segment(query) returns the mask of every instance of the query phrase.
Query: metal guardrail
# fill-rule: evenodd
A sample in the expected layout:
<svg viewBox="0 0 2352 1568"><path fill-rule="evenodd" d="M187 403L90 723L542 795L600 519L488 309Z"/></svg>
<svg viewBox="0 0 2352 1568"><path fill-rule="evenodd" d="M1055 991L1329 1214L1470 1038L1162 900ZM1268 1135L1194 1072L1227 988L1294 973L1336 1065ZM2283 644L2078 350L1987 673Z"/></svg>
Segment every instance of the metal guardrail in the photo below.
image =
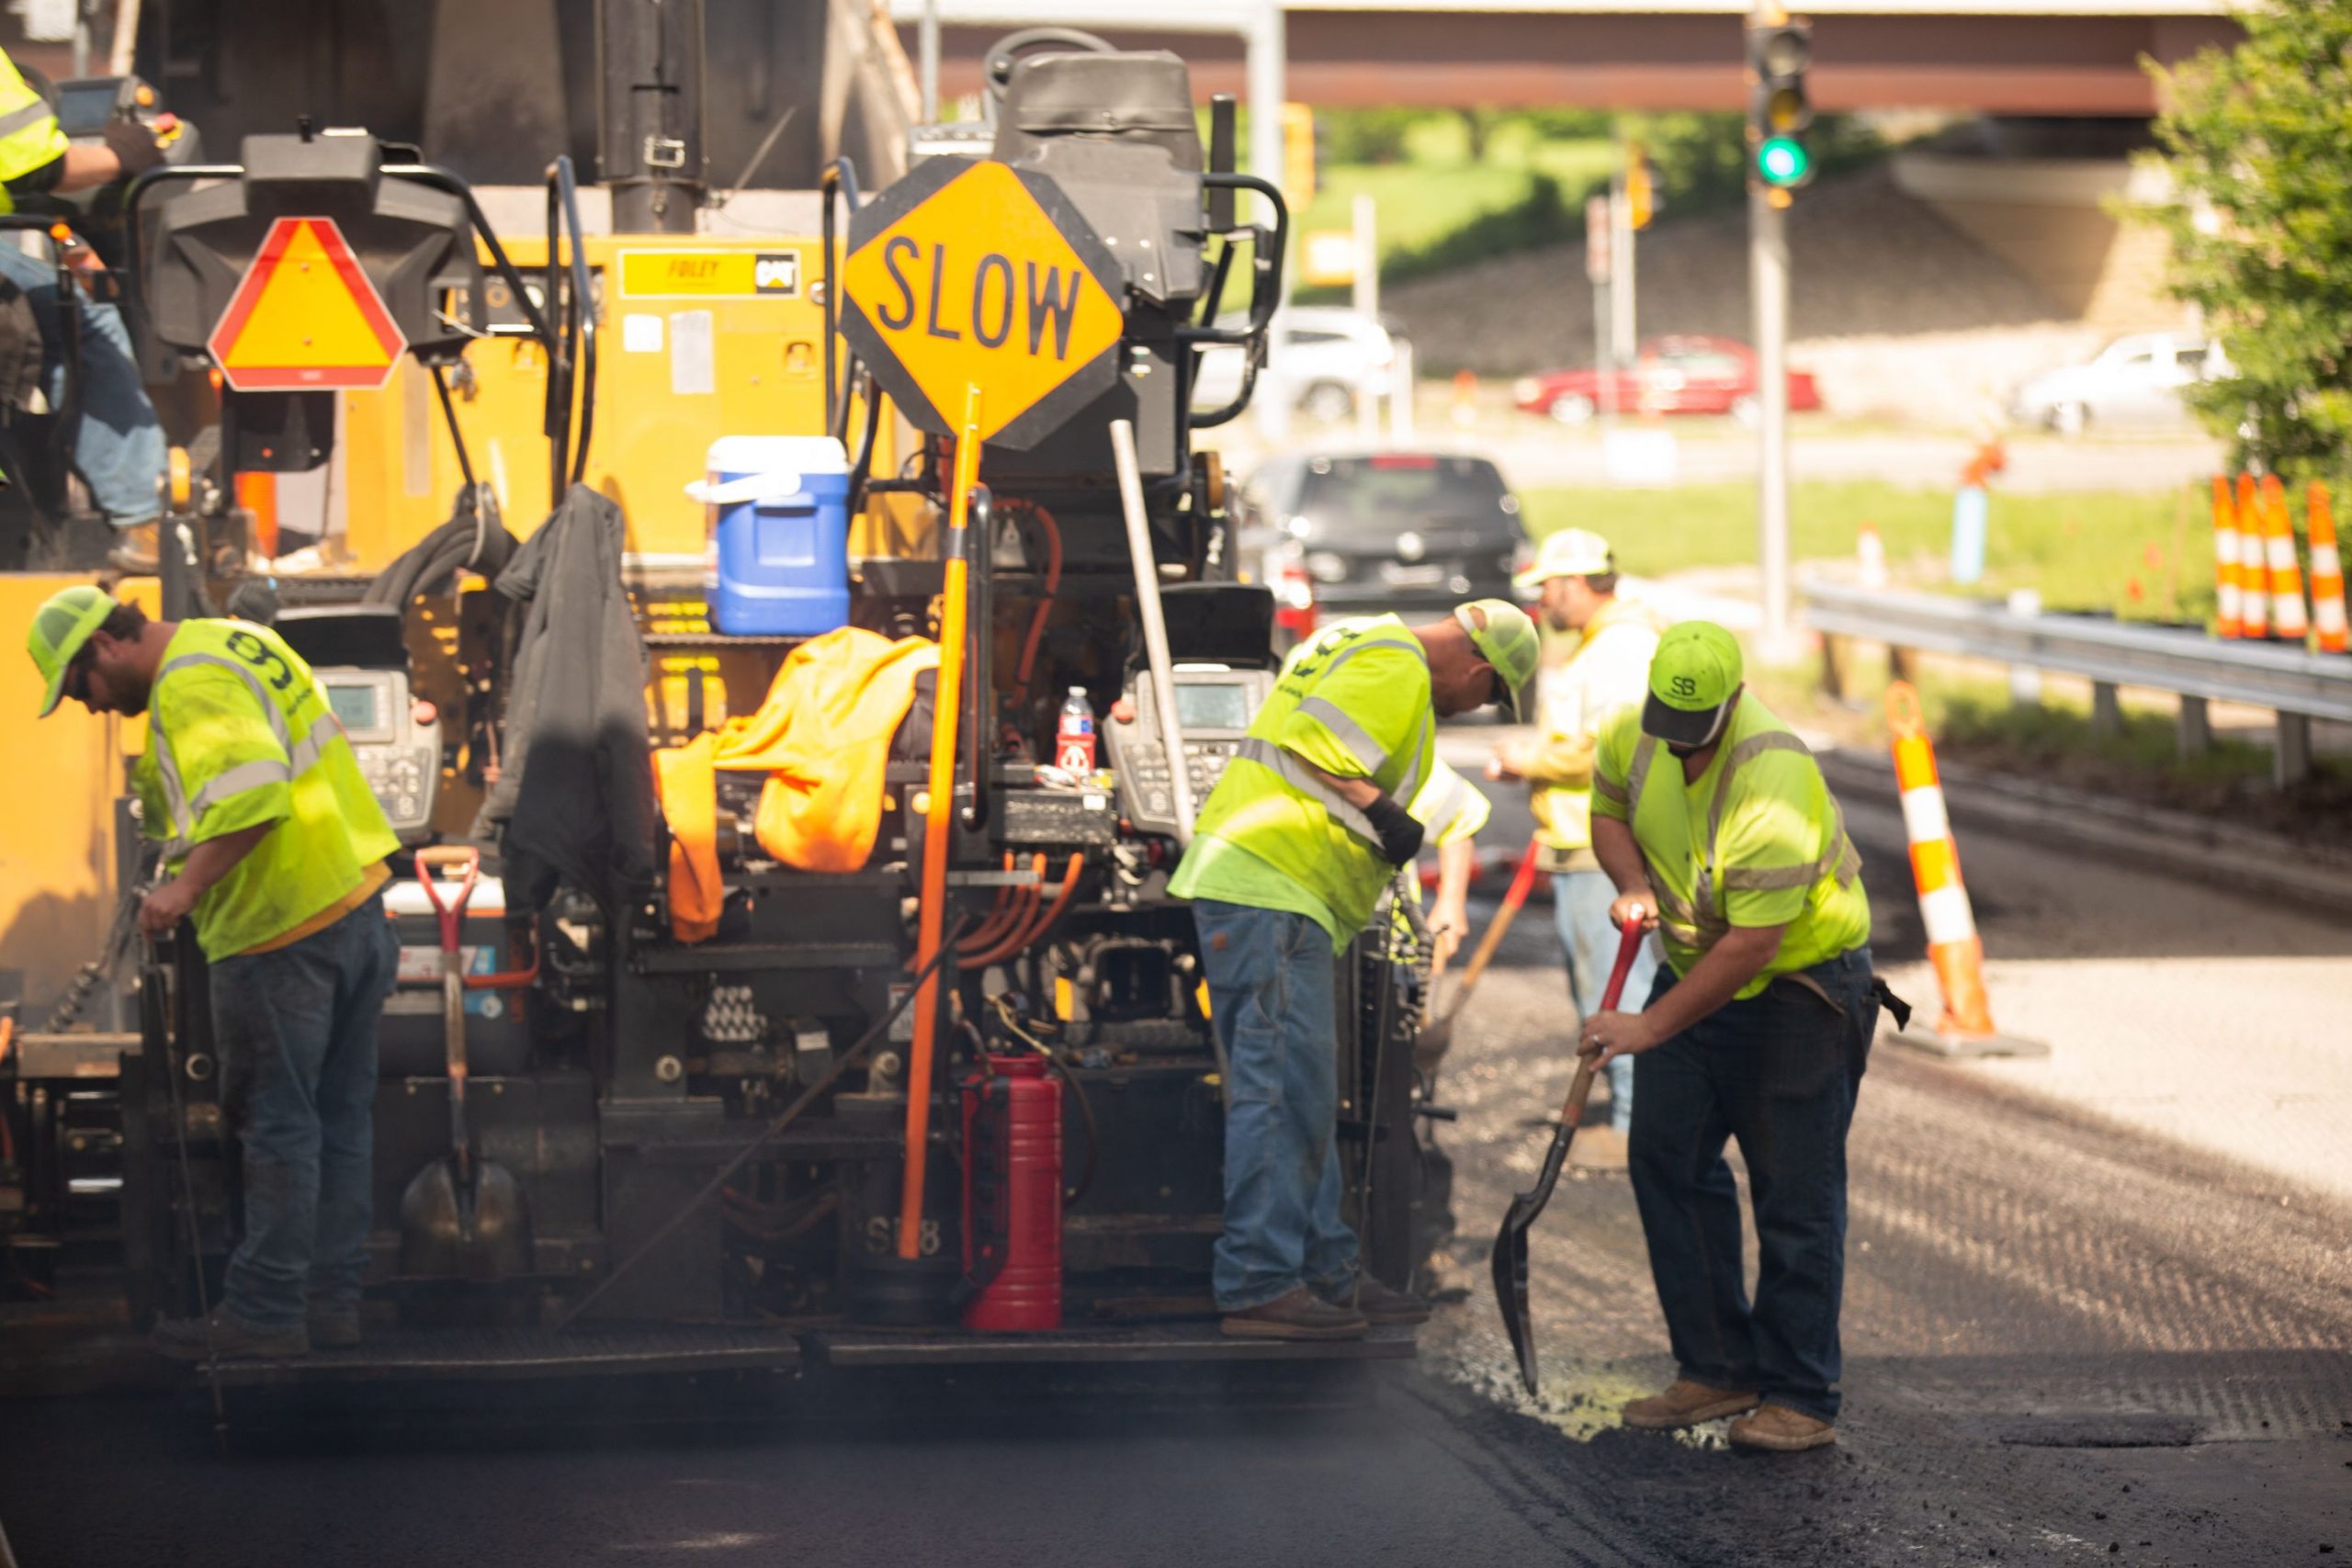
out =
<svg viewBox="0 0 2352 1568"><path fill-rule="evenodd" d="M2113 685L2151 688L2352 723L2352 657L2317 655L2277 645L2223 640L2191 632L2063 615L2023 615L1984 603L1809 582L1803 585L1809 624L1821 632L2078 675Z"/></svg>
<svg viewBox="0 0 2352 1568"><path fill-rule="evenodd" d="M2310 772L2309 720L2318 718L2352 723L2352 657L2315 654L2278 645L2216 639L2199 633L2082 616L2019 613L1996 604L1807 581L1801 586L1809 624L1826 637L1853 637L1908 649L1951 654L2088 678L2096 684L2095 714L2113 711L2114 688L2127 686L2169 691L2183 696L2182 749L2194 750L2208 739L2206 703L2222 701L2272 709L2279 715L2278 777L2283 782L2297 782Z"/></svg>

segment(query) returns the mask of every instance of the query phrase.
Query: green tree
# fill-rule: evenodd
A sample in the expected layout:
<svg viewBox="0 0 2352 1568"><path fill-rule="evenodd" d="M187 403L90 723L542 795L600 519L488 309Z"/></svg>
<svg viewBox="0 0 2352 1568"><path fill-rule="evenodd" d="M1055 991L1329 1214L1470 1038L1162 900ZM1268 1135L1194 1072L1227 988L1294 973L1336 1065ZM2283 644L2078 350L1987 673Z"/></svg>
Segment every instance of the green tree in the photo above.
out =
<svg viewBox="0 0 2352 1568"><path fill-rule="evenodd" d="M2145 212L2168 231L2172 251L2171 288L2177 296L2198 306L2226 348L2235 374L2195 387L2188 396L2217 433L2236 435L2238 456L2293 477L2341 475L2352 455L2352 0L2296 0L2239 12L2247 37L2231 51L2209 49L2174 71L2149 64L2169 106L2154 127L2177 195Z"/></svg>

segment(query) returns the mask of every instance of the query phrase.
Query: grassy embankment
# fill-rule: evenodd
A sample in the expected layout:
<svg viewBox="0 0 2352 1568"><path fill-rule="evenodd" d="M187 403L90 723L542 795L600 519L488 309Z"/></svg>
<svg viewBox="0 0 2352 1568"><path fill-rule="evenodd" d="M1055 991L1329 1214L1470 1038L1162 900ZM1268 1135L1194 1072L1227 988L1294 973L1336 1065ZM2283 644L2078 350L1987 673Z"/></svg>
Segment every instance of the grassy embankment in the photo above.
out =
<svg viewBox="0 0 2352 1568"><path fill-rule="evenodd" d="M2178 757L2175 718L2161 699L2142 705L2128 690L2120 732L2094 735L2086 685L2052 680L2039 705L2017 705L2001 679L1930 661L1918 681L1930 729L1944 755L1988 768L2182 809L2212 812L2295 833L2352 823L2352 764L2324 757L2312 783L2282 795L2270 789L2268 747L2223 736L2206 753ZM2212 611L2212 556L2201 491L1993 496L1983 595L2037 587L2048 608L2201 623ZM1740 564L1756 558L1753 488L1744 483L1658 490L1531 490L1524 497L1531 530L1539 536L1569 525L1591 527L1611 539L1627 571L1652 577L1686 568ZM1949 493L1875 483L1801 483L1792 489L1793 554L1799 561L1850 556L1861 523L1878 526L1896 584L1930 590L1948 587ZM1770 700L1855 744L1883 740L1883 663L1856 659L1848 662L1849 704L1841 707L1818 695L1813 670L1758 671L1758 685Z"/></svg>
<svg viewBox="0 0 2352 1568"><path fill-rule="evenodd" d="M2038 588L2047 608L2114 613L2126 618L2202 621L2212 609L2212 556L2202 492L1992 495L1984 580L1971 592L1994 597L2019 588ZM1529 527L1538 536L1569 525L1593 528L1611 540L1624 570L1655 577L1681 569L1748 562L1757 555L1754 486L1739 481L1656 491L1600 488L1530 490L1523 494ZM1885 547L1891 578L1900 586L1940 589L1948 584L1951 492L1862 482L1801 482L1792 487L1792 554L1798 561L1852 558L1862 524L1874 524Z"/></svg>

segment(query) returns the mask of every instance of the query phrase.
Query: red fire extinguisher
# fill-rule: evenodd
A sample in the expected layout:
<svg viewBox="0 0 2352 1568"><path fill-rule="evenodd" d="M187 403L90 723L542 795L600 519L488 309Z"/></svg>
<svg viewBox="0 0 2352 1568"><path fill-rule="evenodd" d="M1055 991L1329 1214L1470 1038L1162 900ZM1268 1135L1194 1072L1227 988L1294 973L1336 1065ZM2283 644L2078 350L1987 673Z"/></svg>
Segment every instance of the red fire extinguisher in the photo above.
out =
<svg viewBox="0 0 2352 1568"><path fill-rule="evenodd" d="M965 1325L975 1331L1019 1331L1058 1328L1061 1325L1062 1118L1059 1086L1040 1056L989 1056L986 1073L973 1075L962 1085L964 1280L958 1289Z"/></svg>

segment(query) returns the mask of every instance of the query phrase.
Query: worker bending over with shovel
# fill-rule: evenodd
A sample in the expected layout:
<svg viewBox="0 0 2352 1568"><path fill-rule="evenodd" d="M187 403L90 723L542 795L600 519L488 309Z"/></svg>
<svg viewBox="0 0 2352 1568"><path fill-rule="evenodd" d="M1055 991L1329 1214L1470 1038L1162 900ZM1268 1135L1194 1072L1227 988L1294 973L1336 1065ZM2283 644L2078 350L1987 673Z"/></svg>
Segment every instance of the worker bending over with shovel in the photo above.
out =
<svg viewBox="0 0 2352 1568"><path fill-rule="evenodd" d="M1667 1391L1623 1406L1627 1427L1674 1430L1731 1415L1734 1445L1793 1451L1834 1442L1840 1371L1839 1324L1846 1223L1846 1137L1884 991L1871 973L1869 907L1839 808L1804 742L1744 686L1742 652L1733 636L1716 624L1688 621L1665 633L1650 666L1646 701L1603 726L1593 780L1593 848L1618 891L1611 919L1656 925L1668 955L1643 1012L1603 1011L1583 1021L1579 1052L1600 1062L1637 1059L1629 1168L1679 1374ZM1748 1168L1761 1263L1753 1305L1746 1292L1737 1191L1723 1149L1736 1137Z"/></svg>
<svg viewBox="0 0 2352 1568"><path fill-rule="evenodd" d="M143 897L138 926L150 938L164 938L189 919L207 961L213 1025L231 1110L243 1124L243 1235L227 1265L222 1303L207 1318L157 1324L153 1343L162 1353L184 1359L300 1357L313 1345L355 1346L370 1214L372 1113L380 1010L395 981L399 947L379 896L397 841L310 669L273 630L229 619L157 622L92 586L55 593L35 613L28 646L46 685L43 716L70 696L93 713L148 714L150 743L132 772L146 835L162 840L167 879Z"/></svg>
<svg viewBox="0 0 2352 1568"><path fill-rule="evenodd" d="M1420 1322L1427 1305L1359 1272L1357 1238L1340 1219L1341 1179L1334 1147L1337 1105L1336 956L1365 925L1395 870L1414 863L1425 833L1408 807L1436 769L1435 720L1500 702L1517 712L1520 691L1534 672L1540 647L1532 622L1514 605L1492 600L1460 606L1449 619L1410 628L1394 615L1334 622L1294 652L1202 813L1170 893L1192 900L1216 1029L1227 1058L1224 1228L1214 1253L1213 1287L1228 1337L1320 1340L1361 1337L1372 1323Z"/></svg>

